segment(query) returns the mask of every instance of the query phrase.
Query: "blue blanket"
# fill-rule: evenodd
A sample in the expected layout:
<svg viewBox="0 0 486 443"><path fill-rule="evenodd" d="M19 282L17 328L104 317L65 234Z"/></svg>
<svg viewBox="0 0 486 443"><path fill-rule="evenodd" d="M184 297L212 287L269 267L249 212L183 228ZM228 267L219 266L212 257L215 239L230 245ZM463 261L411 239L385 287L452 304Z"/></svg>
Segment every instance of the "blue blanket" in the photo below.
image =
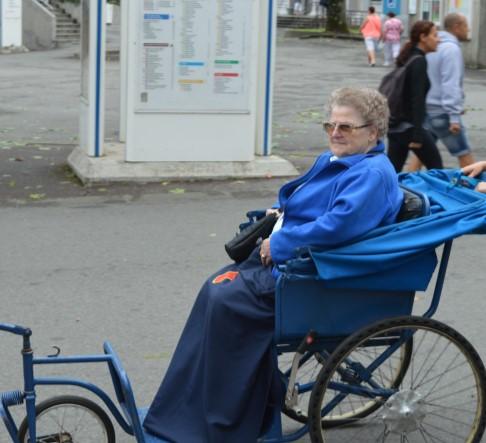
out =
<svg viewBox="0 0 486 443"><path fill-rule="evenodd" d="M323 251L309 250L317 270L319 277L337 286L376 289L376 284L381 289L426 290L436 264L435 249L445 242L466 234L479 234L486 233L486 195L474 191L475 181L461 175L460 171L448 170L433 170L426 172L400 174L399 179L401 184L428 195L431 205L431 215L412 220L383 227L373 230L355 242L335 249Z"/></svg>

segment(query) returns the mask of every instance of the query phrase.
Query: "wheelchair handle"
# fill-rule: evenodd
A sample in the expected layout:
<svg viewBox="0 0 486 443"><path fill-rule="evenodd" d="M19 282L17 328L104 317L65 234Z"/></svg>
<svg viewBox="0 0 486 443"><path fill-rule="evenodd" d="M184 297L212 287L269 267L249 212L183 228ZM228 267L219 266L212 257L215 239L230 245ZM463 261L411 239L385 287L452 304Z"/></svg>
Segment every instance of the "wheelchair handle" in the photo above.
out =
<svg viewBox="0 0 486 443"><path fill-rule="evenodd" d="M5 331L16 335L20 335L26 337L32 336L32 332L30 328L26 328L18 325L4 323L0 323L0 331Z"/></svg>

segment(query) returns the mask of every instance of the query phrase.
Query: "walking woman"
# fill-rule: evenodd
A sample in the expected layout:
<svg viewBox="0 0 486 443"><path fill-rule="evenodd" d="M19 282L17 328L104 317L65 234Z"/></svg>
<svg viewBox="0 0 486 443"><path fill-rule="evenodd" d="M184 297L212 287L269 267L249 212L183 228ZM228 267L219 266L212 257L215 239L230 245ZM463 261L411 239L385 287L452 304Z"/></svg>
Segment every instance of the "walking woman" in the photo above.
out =
<svg viewBox="0 0 486 443"><path fill-rule="evenodd" d="M360 30L363 36L368 57L368 62L370 66L374 67L376 63L376 54L378 46L379 41L381 37L381 28L382 26L380 17L376 14L375 9L372 5L368 9L368 15L361 25Z"/></svg>
<svg viewBox="0 0 486 443"><path fill-rule="evenodd" d="M433 22L427 21L417 21L410 31L410 40L404 45L396 61L397 67L406 66L405 82L403 90L404 115L398 119L391 118L388 134L388 155L397 172L401 171L407 158L409 150L413 151L426 167L427 169L442 168L443 164L439 151L432 136L423 126L426 114L426 95L431 86L427 73L427 63L425 54L436 51L439 41L437 30Z"/></svg>
<svg viewBox="0 0 486 443"><path fill-rule="evenodd" d="M387 14L388 19L385 22L383 26L384 57L384 66L389 66L395 61L399 54L400 50L400 43L401 35L404 29L401 21L396 16L392 11Z"/></svg>

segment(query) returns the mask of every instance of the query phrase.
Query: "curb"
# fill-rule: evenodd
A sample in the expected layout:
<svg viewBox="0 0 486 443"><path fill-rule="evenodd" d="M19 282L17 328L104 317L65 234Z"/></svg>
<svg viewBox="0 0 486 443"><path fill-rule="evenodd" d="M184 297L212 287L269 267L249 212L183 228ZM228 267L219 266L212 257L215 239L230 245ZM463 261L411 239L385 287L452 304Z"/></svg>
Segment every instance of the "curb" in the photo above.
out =
<svg viewBox="0 0 486 443"><path fill-rule="evenodd" d="M358 35L347 34L339 33L335 33L323 31L309 32L304 32L290 29L285 32L285 37L293 37L302 39L321 38L328 38L348 40L362 41L363 40L362 36Z"/></svg>

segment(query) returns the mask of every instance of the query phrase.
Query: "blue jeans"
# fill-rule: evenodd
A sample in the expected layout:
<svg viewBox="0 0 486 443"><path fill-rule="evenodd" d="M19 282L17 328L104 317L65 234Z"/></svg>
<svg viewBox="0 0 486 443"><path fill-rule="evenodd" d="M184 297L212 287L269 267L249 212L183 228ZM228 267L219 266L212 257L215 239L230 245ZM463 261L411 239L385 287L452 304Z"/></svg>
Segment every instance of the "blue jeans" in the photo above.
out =
<svg viewBox="0 0 486 443"><path fill-rule="evenodd" d="M425 123L426 128L428 129L435 138L441 140L452 156L459 157L470 153L471 151L467 138L465 128L461 121L461 130L459 134L452 134L449 129L450 124L449 115L447 114L441 114L439 115L427 115Z"/></svg>

